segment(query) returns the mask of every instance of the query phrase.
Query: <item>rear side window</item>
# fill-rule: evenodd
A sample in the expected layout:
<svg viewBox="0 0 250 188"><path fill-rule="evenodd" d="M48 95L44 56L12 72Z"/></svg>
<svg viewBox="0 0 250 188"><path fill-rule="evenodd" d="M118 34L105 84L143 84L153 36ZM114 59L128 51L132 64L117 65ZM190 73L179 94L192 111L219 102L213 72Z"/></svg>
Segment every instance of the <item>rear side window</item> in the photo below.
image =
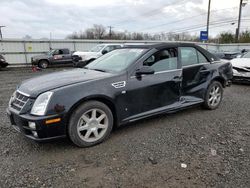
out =
<svg viewBox="0 0 250 188"><path fill-rule="evenodd" d="M155 70L155 72L165 71L168 70L172 70L177 69L177 49L175 48L171 48L169 49L164 49L157 52L148 58L143 64L145 66L149 66Z"/></svg>
<svg viewBox="0 0 250 188"><path fill-rule="evenodd" d="M182 66L186 66L193 65L201 63L205 63L208 62L207 58L200 52L194 48L192 47L182 47L180 48L181 54L181 58Z"/></svg>

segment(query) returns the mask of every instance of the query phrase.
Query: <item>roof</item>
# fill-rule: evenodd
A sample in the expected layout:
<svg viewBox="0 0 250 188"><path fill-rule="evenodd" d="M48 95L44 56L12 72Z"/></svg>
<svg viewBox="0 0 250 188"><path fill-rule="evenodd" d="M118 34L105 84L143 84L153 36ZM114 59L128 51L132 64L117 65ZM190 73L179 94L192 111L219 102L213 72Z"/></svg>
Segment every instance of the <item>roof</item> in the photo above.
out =
<svg viewBox="0 0 250 188"><path fill-rule="evenodd" d="M124 45L120 43L98 43L97 46L100 45L106 45L104 46L111 45Z"/></svg>
<svg viewBox="0 0 250 188"><path fill-rule="evenodd" d="M149 44L145 44L129 45L124 45L124 48L136 48L151 49L155 48L156 49L160 49L168 47L172 47L187 46L189 47L190 45L190 47L197 46L193 43L186 43L174 42L171 42L167 43L161 43Z"/></svg>
<svg viewBox="0 0 250 188"><path fill-rule="evenodd" d="M150 44L132 45L126 45L122 48L133 48L150 49L154 49L161 50L165 48L169 48L186 47L194 47L201 52L211 61L215 61L219 60L219 58L212 54L208 52L208 51L201 47L193 43L177 42L170 42L168 43L160 43Z"/></svg>

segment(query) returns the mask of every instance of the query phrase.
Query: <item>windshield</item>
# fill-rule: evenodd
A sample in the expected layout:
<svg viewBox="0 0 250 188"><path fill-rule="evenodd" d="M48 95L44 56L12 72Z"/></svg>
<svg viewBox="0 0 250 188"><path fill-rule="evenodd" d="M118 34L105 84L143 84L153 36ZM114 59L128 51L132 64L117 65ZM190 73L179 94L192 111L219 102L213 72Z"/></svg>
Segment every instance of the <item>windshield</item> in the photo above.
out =
<svg viewBox="0 0 250 188"><path fill-rule="evenodd" d="M103 45L98 45L96 46L89 51L93 52L98 52L105 46Z"/></svg>
<svg viewBox="0 0 250 188"><path fill-rule="evenodd" d="M250 52L248 52L241 57L243 58L250 58Z"/></svg>
<svg viewBox="0 0 250 188"><path fill-rule="evenodd" d="M119 72L125 69L133 62L142 55L145 51L145 49L120 49L113 51L99 58L88 65L84 68L104 71L111 72Z"/></svg>

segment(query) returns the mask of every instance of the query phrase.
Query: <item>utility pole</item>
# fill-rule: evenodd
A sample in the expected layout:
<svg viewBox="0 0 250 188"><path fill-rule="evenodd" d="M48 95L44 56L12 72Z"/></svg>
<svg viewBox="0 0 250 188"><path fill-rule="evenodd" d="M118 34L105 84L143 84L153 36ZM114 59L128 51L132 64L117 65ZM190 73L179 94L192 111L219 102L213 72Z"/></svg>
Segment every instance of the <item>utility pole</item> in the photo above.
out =
<svg viewBox="0 0 250 188"><path fill-rule="evenodd" d="M240 0L239 10L238 23L238 27L236 29L236 42L240 41L239 40L240 28L241 16L242 8L242 4L243 0Z"/></svg>
<svg viewBox="0 0 250 188"><path fill-rule="evenodd" d="M0 37L1 41L3 38L1 29L4 27L7 27L5 26L0 26Z"/></svg>
<svg viewBox="0 0 250 188"><path fill-rule="evenodd" d="M52 32L50 32L49 47L49 50L52 50L51 39L52 41Z"/></svg>
<svg viewBox="0 0 250 188"><path fill-rule="evenodd" d="M109 30L109 37L111 40L112 32L112 28L115 28L111 26L108 26Z"/></svg>
<svg viewBox="0 0 250 188"><path fill-rule="evenodd" d="M236 29L236 42L238 42L239 41L240 29L241 20L242 8L243 7L247 4L248 0L240 0L239 10L238 23L238 27Z"/></svg>
<svg viewBox="0 0 250 188"><path fill-rule="evenodd" d="M209 40L209 26L210 14L210 10L211 0L209 0L208 4L208 8L207 21L207 34Z"/></svg>

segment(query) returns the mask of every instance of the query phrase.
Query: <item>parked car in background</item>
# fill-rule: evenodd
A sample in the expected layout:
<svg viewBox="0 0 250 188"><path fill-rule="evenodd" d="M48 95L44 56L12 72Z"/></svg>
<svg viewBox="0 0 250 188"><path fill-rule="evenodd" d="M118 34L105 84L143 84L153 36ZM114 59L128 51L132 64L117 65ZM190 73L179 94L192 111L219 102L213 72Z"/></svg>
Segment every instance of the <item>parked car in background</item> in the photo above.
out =
<svg viewBox="0 0 250 188"><path fill-rule="evenodd" d="M233 68L233 81L235 82L246 83L250 83L250 52L244 52L246 53L242 55L241 58L236 58L231 60L231 61Z"/></svg>
<svg viewBox="0 0 250 188"><path fill-rule="evenodd" d="M81 52L82 51L77 51L73 53L74 58L75 57L79 56L78 61L74 61L74 65L77 67L83 67L91 62L96 59L109 52L113 51L113 50L121 48L124 45L120 44L100 44L96 46L89 51L85 51Z"/></svg>
<svg viewBox="0 0 250 188"><path fill-rule="evenodd" d="M235 58L241 57L242 53L240 52L217 52L213 53L214 55L221 59L227 60L231 60Z"/></svg>
<svg viewBox="0 0 250 188"><path fill-rule="evenodd" d="M3 55L0 55L0 69L3 68L7 67L9 65L6 61Z"/></svg>
<svg viewBox="0 0 250 188"><path fill-rule="evenodd" d="M91 146L102 142L109 137L113 127L163 113L170 113L197 105L202 105L208 109L213 110L219 107L223 97L223 90L229 83L232 78L232 68L230 62L221 62L214 56L202 48L193 44L183 43L162 43L155 45L149 45L133 46L115 50L97 59L81 69L77 69L48 74L22 82L12 96L9 102L7 113L14 128L29 138L38 141L44 141L68 136L74 144L80 147Z"/></svg>
<svg viewBox="0 0 250 188"><path fill-rule="evenodd" d="M61 48L63 49L54 49L43 55L33 56L31 59L32 66L33 65L35 65L41 68L46 68L49 66L57 65L68 64L72 64L73 66L73 59L72 54L69 49L65 48Z"/></svg>

